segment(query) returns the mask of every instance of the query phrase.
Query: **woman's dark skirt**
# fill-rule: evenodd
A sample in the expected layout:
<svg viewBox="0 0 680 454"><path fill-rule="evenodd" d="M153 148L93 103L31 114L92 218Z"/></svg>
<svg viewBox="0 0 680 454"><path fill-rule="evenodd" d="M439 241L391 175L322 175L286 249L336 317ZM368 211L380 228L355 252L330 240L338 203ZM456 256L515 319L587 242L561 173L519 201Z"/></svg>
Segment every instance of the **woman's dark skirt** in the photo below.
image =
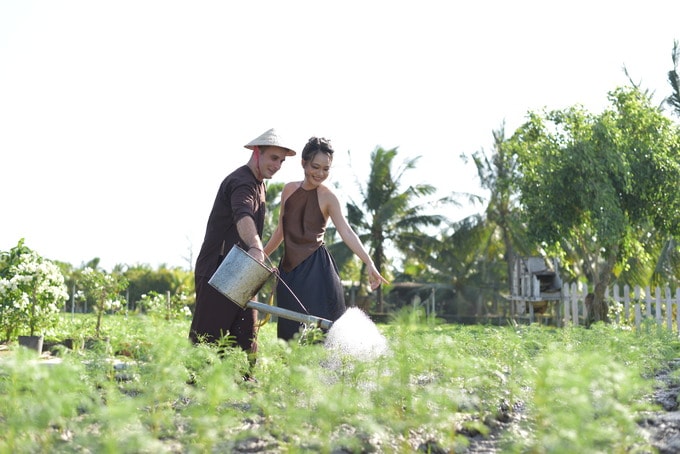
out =
<svg viewBox="0 0 680 454"><path fill-rule="evenodd" d="M344 298L344 292L336 264L326 247L322 245L309 257L290 272L279 271L281 279L290 289L280 281L277 285L277 307L334 321L344 314L346 308ZM280 339L288 340L293 339L303 326L300 322L279 318L277 324L277 334Z"/></svg>

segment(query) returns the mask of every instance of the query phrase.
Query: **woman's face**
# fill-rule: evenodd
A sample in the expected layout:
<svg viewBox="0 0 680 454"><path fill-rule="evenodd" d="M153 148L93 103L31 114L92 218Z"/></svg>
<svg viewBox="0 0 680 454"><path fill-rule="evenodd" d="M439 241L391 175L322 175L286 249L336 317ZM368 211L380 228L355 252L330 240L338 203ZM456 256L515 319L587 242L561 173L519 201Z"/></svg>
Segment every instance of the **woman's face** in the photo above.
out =
<svg viewBox="0 0 680 454"><path fill-rule="evenodd" d="M303 166L305 177L304 185L308 188L316 188L328 178L332 161L331 155L321 151L316 153L310 161L303 161Z"/></svg>

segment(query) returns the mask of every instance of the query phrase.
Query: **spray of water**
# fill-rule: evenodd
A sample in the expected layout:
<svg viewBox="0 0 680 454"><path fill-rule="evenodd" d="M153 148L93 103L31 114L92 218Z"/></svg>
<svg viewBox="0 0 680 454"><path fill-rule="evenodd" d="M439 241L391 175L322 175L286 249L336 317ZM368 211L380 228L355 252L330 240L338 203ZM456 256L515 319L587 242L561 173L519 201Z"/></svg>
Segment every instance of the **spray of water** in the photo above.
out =
<svg viewBox="0 0 680 454"><path fill-rule="evenodd" d="M352 358L361 361L370 361L388 353L388 344L386 339L367 315L360 309L356 307L351 307L333 324L327 334L324 345L333 355L345 358Z"/></svg>

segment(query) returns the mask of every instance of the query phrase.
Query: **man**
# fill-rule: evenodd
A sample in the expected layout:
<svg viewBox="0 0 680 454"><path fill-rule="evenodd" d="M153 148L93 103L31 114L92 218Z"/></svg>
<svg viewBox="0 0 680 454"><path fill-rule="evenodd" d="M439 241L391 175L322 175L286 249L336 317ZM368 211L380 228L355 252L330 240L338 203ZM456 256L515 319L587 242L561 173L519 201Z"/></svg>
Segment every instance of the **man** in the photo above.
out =
<svg viewBox="0 0 680 454"><path fill-rule="evenodd" d="M228 252L236 244L262 263L265 259L261 237L264 228L266 191L263 180L271 178L280 168L286 157L296 155L295 150L285 143L273 128L246 144L245 148L252 150L249 161L228 175L220 185L213 207L208 219L205 237L197 259L195 270L196 304L189 335L190 340L194 343L203 342L216 343L225 336L248 353L253 366L257 347L256 337L257 311L249 308L244 309L224 296L211 286L208 282Z"/></svg>

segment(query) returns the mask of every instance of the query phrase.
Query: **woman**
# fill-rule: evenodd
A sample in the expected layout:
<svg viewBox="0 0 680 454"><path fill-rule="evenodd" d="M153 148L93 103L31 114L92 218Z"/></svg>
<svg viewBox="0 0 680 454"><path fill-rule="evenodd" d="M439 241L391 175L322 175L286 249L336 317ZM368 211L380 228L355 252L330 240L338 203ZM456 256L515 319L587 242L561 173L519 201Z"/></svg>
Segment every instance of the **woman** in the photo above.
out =
<svg viewBox="0 0 680 454"><path fill-rule="evenodd" d="M280 281L277 287L277 303L279 307L320 317L335 321L345 312L344 291L340 280L336 263L323 242L327 222L330 218L344 242L367 266L372 291L388 281L382 277L356 234L343 216L337 196L323 182L328 178L334 151L328 139L312 137L305 146L301 157L305 180L287 183L282 191L279 224L264 249L264 253L268 256L283 242L284 254L279 265ZM277 337L289 341L298 333L302 325L297 322L278 318Z"/></svg>

